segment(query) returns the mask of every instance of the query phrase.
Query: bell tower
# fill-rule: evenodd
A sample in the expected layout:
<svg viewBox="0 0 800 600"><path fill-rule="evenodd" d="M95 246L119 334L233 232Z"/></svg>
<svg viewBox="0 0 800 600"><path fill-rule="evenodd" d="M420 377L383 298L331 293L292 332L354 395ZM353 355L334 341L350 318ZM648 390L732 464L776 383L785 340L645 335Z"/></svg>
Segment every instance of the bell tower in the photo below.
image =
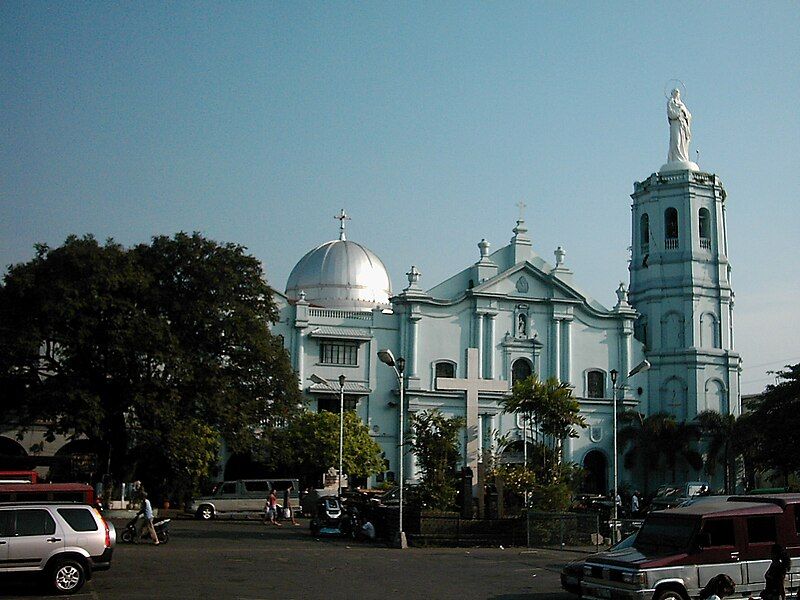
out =
<svg viewBox="0 0 800 600"><path fill-rule="evenodd" d="M741 359L734 350L733 305L726 222L726 193L718 176L684 166L667 163L661 171L634 185L632 212L632 257L630 267L630 302L640 314L635 327L635 337L645 344L647 358L652 366L648 374L650 413L667 412L675 415L679 421L690 420L704 410L715 410L723 414L740 412L739 372Z"/></svg>
<svg viewBox="0 0 800 600"><path fill-rule="evenodd" d="M639 313L634 334L645 346L645 353L652 366L648 373L648 413L666 412L674 415L680 421L690 420L703 410L714 410L724 414L740 414L740 356L734 350L733 307L726 221L726 192L716 174L702 172L696 163L689 161L692 116L682 99L679 87L674 87L667 99L667 116L669 124L669 147L667 163L645 180L634 184L632 211L632 252L630 268L630 302Z"/></svg>

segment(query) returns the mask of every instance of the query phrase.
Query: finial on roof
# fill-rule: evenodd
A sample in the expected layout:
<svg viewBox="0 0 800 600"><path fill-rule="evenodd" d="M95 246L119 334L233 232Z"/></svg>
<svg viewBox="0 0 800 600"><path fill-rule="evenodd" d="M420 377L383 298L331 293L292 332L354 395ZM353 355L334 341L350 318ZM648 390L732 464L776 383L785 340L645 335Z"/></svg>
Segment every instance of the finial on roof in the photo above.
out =
<svg viewBox="0 0 800 600"><path fill-rule="evenodd" d="M347 240L346 239L345 230L345 221L352 220L346 213L342 207L340 214L333 218L340 221L340 230L339 239L343 241Z"/></svg>
<svg viewBox="0 0 800 600"><path fill-rule="evenodd" d="M554 253L556 261L556 268L563 266L564 260L566 253L562 246L558 246Z"/></svg>

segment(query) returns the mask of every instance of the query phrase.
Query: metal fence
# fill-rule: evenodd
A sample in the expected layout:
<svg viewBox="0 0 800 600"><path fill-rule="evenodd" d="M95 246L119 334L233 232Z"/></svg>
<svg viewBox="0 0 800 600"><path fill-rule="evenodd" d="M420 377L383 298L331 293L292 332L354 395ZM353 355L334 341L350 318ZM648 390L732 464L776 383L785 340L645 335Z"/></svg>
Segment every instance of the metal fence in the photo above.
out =
<svg viewBox="0 0 800 600"><path fill-rule="evenodd" d="M612 543L611 523L601 519L597 513L560 513L529 511L525 514L514 518L490 519L464 519L457 513L423 513L409 520L407 531L411 543L418 546L513 546L570 549L590 552L602 550ZM641 520L619 519L619 540L625 538L641 526Z"/></svg>

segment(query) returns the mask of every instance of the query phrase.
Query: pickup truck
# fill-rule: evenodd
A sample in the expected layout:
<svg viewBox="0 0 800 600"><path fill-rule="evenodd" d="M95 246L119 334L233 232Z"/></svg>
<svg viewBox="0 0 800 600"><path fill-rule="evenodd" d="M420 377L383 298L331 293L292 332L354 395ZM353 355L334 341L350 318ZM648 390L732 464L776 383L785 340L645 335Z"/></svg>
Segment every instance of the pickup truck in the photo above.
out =
<svg viewBox="0 0 800 600"><path fill-rule="evenodd" d="M613 549L588 557L584 563L580 587L581 597L592 600L685 600L695 598L712 577L722 573L731 577L736 585L737 596L757 595L765 586L765 574L770 563L770 550L776 542L785 547L792 558L792 566L786 580L787 591L795 592L800 584L798 569L800 561L800 494L780 494L769 496L710 497L687 506L649 513L630 548Z"/></svg>

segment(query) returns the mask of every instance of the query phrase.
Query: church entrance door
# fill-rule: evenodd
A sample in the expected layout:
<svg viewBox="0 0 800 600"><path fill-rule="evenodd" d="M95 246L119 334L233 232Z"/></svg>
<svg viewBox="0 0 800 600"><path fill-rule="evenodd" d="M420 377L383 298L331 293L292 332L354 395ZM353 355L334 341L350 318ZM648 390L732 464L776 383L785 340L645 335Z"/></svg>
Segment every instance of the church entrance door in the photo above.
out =
<svg viewBox="0 0 800 600"><path fill-rule="evenodd" d="M606 492L607 486L608 469L606 457L600 451L592 450L585 455L583 462L583 467L586 471L586 476L584 484L584 491L593 494L602 494Z"/></svg>

